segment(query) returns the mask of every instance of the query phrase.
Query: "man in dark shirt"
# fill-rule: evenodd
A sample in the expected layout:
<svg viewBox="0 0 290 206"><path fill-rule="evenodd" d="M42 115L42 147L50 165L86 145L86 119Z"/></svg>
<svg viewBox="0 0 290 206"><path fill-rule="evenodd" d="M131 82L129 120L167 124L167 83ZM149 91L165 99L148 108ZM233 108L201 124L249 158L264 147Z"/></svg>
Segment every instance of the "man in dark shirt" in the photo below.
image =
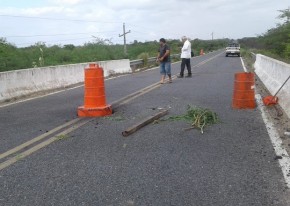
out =
<svg viewBox="0 0 290 206"><path fill-rule="evenodd" d="M155 61L160 62L160 72L162 76L161 79L160 83L162 84L165 82L165 78L167 74L169 78L169 83L173 82L172 81L171 74L171 65L170 52L170 48L166 43L165 39L163 38L161 38L159 42L160 44L160 46L158 50L157 60Z"/></svg>

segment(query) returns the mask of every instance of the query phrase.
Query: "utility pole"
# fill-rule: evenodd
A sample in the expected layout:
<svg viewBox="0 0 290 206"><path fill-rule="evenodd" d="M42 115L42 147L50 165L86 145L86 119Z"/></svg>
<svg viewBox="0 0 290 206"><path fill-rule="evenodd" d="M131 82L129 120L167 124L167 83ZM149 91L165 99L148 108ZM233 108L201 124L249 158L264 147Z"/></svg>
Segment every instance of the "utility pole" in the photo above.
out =
<svg viewBox="0 0 290 206"><path fill-rule="evenodd" d="M130 30L126 32L125 27L125 23L123 23L123 33L121 36L119 33L119 37L122 37L123 35L124 39L124 53L127 57L127 53L126 40L126 34L130 33L131 31Z"/></svg>
<svg viewBox="0 0 290 206"><path fill-rule="evenodd" d="M212 32L211 35L212 36L212 40L213 40L213 36L214 32Z"/></svg>
<svg viewBox="0 0 290 206"><path fill-rule="evenodd" d="M290 17L290 7L289 5L287 12L287 23L289 23Z"/></svg>

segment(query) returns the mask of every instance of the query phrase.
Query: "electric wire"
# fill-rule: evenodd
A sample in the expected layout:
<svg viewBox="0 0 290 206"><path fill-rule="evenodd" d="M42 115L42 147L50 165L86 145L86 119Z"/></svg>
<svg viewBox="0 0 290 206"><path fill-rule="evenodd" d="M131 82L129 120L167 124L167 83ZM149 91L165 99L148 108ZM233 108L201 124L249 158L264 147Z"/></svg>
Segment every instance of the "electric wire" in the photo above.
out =
<svg viewBox="0 0 290 206"><path fill-rule="evenodd" d="M115 22L105 21L88 20L74 19L64 19L60 18L40 17L25 16L17 15L8 15L0 14L0 17L24 18L34 19L47 20L67 21L76 22L84 22L105 23L120 23L122 22L113 21ZM43 37L64 36L81 35L85 34L88 35L87 33L64 33L62 34L45 34L25 35L8 35L3 37L6 38L24 38ZM160 30L156 30L152 28L149 29L139 25L128 23L127 24L128 27L132 26L133 28L131 29L134 33L141 34L149 35L149 31L153 31L158 33L165 32ZM74 40L89 39L89 37L86 38L70 39L54 40L54 42L61 42ZM100 33L107 34L112 33L117 31L106 31L102 32L95 32L90 35L94 37L94 34L102 34ZM143 31L135 30L134 27L140 28L141 29L145 31ZM29 43L19 43L21 44L16 44L19 45L29 45ZM138 38L138 35L132 35L131 38ZM44 41L42 40L42 42L48 43L53 41ZM41 42L41 40L38 40L38 42Z"/></svg>
<svg viewBox="0 0 290 206"><path fill-rule="evenodd" d="M42 17L36 17L28 16L12 15L8 15L0 14L0 17L7 17L20 18L37 19L43 20L62 21L80 22L86 22L103 23L111 23L115 24L117 23L121 23L123 22L111 21L103 21L89 20L73 19L64 19L58 18Z"/></svg>
<svg viewBox="0 0 290 206"><path fill-rule="evenodd" d="M79 35L85 34L88 35L88 33L66 33L62 34L43 34L27 35L18 35L4 36L4 38L20 38L36 37L55 36L64 36ZM105 31L101 32L96 32L92 33L92 35L94 34L107 33L118 32L116 31Z"/></svg>

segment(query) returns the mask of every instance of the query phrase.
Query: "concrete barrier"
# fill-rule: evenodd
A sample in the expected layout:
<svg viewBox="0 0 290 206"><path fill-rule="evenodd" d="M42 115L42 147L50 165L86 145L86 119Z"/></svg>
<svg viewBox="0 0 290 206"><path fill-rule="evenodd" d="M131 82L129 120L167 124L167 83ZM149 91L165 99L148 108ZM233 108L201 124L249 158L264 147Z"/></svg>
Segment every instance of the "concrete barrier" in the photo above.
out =
<svg viewBox="0 0 290 206"><path fill-rule="evenodd" d="M36 68L27 69L4 72L0 72L0 102L2 102L15 98L32 94L37 92L58 89L68 87L68 86L84 82L84 68L88 67L88 63L82 63L80 64L76 64L56 66ZM106 77L113 74L131 73L130 63L128 59L121 60L105 61L95 62L104 68L104 76Z"/></svg>
<svg viewBox="0 0 290 206"><path fill-rule="evenodd" d="M272 95L274 95L278 90L282 84L283 84L290 74L290 64L285 63L268 57L260 54L257 54L255 63L254 68L255 66L255 72ZM290 79L284 86L278 94L279 102L279 103L290 119Z"/></svg>

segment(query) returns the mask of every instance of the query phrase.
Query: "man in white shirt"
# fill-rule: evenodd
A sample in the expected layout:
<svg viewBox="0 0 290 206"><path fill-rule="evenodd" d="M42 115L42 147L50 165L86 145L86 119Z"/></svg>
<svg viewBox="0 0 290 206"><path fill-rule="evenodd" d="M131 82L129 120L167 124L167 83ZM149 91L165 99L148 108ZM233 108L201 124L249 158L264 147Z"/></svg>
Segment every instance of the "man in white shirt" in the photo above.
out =
<svg viewBox="0 0 290 206"><path fill-rule="evenodd" d="M186 77L190 77L192 76L191 69L190 59L191 57L191 44L187 37L185 36L182 37L183 46L181 50L181 60L182 60L181 64L181 68L180 75L177 77L182 78L184 77L184 71L186 65L188 73Z"/></svg>

